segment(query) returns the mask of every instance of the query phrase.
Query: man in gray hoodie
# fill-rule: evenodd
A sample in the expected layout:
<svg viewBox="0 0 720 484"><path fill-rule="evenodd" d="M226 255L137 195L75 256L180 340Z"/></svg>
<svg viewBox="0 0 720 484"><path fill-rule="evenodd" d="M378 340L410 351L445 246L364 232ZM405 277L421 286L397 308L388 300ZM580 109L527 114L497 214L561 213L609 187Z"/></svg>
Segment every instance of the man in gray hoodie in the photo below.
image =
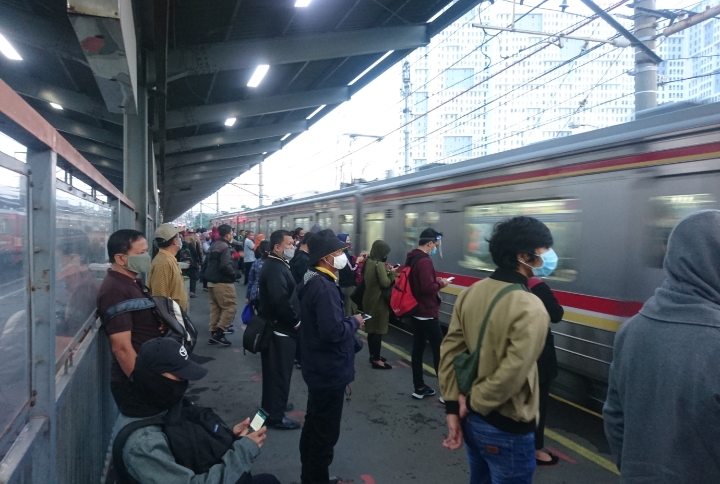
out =
<svg viewBox="0 0 720 484"><path fill-rule="evenodd" d="M683 484L720 483L720 309L720 211L708 210L692 214L679 222L670 235L663 265L667 278L637 315L622 325L615 338L614 357L610 370L608 396L603 410L605 431L623 483Z"/></svg>

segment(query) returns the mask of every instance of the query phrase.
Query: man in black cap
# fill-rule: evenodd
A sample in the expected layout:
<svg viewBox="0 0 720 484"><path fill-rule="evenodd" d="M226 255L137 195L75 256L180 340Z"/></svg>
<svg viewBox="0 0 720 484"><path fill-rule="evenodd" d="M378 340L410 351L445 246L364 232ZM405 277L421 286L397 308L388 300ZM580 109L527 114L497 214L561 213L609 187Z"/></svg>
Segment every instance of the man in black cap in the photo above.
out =
<svg viewBox="0 0 720 484"><path fill-rule="evenodd" d="M270 252L261 269L258 286L259 294L259 307L258 314L273 328L267 350L261 350L262 376L262 408L268 412L267 427L289 430L301 428L300 423L284 416L293 406L287 405L293 368L293 363L296 352L297 328L299 321L299 302L295 291L296 285L291 272L289 262L293 258L295 250L291 233L284 230L277 230L270 235Z"/></svg>
<svg viewBox="0 0 720 484"><path fill-rule="evenodd" d="M129 480L128 475L141 483L157 482L188 483L201 481L207 483L280 484L273 476L261 475L251 477L250 469L266 438L265 427L249 434L249 418L230 429L213 413L209 413L217 422L214 433L222 426L228 437L228 449L209 459L209 446L217 450L218 440L200 425L187 420L188 411L181 408L181 400L191 380L199 380L207 374L207 370L189 359L186 348L172 338L164 337L149 340L140 348L132 375L135 389L132 405L128 405L116 424L113 439L117 448L115 467L121 482ZM193 414L206 417L211 410L192 406ZM203 473L197 470L201 465ZM181 432L178 439L177 429Z"/></svg>
<svg viewBox="0 0 720 484"><path fill-rule="evenodd" d="M308 240L310 268L307 272L300 290L301 306L301 355L302 375L308 387L307 412L300 442L302 469L302 484L321 484L336 483L339 479L329 477L329 467L333 459L334 447L339 437L345 387L354 380L355 373L354 364L356 349L355 333L365 324L360 315L345 317L343 294L338 284L337 272L345 267L348 261L344 251L348 246L339 240L332 230L326 229L317 233Z"/></svg>

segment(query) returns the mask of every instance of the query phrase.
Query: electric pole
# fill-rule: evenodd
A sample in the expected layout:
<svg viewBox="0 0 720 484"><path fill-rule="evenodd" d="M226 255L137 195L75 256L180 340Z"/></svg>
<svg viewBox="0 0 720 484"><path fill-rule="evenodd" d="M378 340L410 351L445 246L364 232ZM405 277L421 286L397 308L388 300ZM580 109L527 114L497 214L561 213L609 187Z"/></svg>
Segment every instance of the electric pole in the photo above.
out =
<svg viewBox="0 0 720 484"><path fill-rule="evenodd" d="M259 206L262 207L263 205L263 163L262 160L259 164L259 185L258 183L259 189L258 195L259 199Z"/></svg>
<svg viewBox="0 0 720 484"><path fill-rule="evenodd" d="M635 113L656 107L658 90L657 75L658 66L648 54L640 49L636 48L635 55L635 74L634 78L635 88ZM650 10L655 10L655 0L634 0L634 32L637 38L654 51L656 47L657 28L657 18Z"/></svg>
<svg viewBox="0 0 720 484"><path fill-rule="evenodd" d="M409 126L411 114L410 105L410 95L411 91L410 76L410 63L406 60L403 64L403 83L404 107L403 114L404 112L404 162L405 160L404 173L406 174L410 172L410 165L409 161L410 151L410 131Z"/></svg>
<svg viewBox="0 0 720 484"><path fill-rule="evenodd" d="M216 191L216 214L218 215L220 214L219 205L219 189L217 193Z"/></svg>

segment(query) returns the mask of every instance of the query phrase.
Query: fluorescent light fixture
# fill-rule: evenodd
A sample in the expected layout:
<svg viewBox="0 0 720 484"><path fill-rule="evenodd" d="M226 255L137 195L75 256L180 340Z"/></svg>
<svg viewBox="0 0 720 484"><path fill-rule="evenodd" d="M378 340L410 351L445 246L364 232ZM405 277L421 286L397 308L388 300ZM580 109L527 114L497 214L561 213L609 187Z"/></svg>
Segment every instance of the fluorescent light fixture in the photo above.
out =
<svg viewBox="0 0 720 484"><path fill-rule="evenodd" d="M267 153L267 150L266 152L261 153L264 155L268 154Z"/></svg>
<svg viewBox="0 0 720 484"><path fill-rule="evenodd" d="M303 7L307 7L311 2L311 0L296 0L295 5L295 7L301 8Z"/></svg>
<svg viewBox="0 0 720 484"><path fill-rule="evenodd" d="M291 133L288 133L282 137L281 140L282 141L286 140L287 138L291 136Z"/></svg>
<svg viewBox="0 0 720 484"><path fill-rule="evenodd" d="M324 104L320 106L308 116L307 115L306 119L309 120L312 118L323 109L323 108L327 106Z"/></svg>
<svg viewBox="0 0 720 484"><path fill-rule="evenodd" d="M429 19L428 18L427 23L431 23L444 13L455 4L459 0L453 0L445 7L439 11Z"/></svg>
<svg viewBox="0 0 720 484"><path fill-rule="evenodd" d="M23 60L19 54L2 34L0 34L0 51L4 55L9 59L14 60Z"/></svg>
<svg viewBox="0 0 720 484"><path fill-rule="evenodd" d="M229 127L233 126L235 124L236 120L236 117L226 118L224 125Z"/></svg>
<svg viewBox="0 0 720 484"><path fill-rule="evenodd" d="M63 110L63 107L60 105L56 103L52 102L50 102L49 105L55 109L59 110Z"/></svg>
<svg viewBox="0 0 720 484"><path fill-rule="evenodd" d="M366 69L359 75L349 83L348 82L348 86L350 86L357 82L359 80L366 74L386 58L391 54L395 51L394 50L390 50Z"/></svg>
<svg viewBox="0 0 720 484"><path fill-rule="evenodd" d="M249 87L257 87L265 76L269 69L269 65L263 64L258 65L250 80L247 85Z"/></svg>

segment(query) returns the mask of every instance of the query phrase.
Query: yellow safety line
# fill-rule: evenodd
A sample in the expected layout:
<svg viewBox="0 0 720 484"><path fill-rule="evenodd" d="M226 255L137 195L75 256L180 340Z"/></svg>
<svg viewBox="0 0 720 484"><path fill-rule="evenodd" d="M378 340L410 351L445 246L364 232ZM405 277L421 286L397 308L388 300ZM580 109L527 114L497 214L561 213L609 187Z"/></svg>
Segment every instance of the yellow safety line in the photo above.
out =
<svg viewBox="0 0 720 484"><path fill-rule="evenodd" d="M560 397L553 394L548 395L554 399L561 402L574 407L585 412L597 417L603 420L603 416L600 414L575 403Z"/></svg>
<svg viewBox="0 0 720 484"><path fill-rule="evenodd" d="M551 430L546 427L545 432L546 436L594 463L620 476L620 474L616 467L613 463L594 452ZM404 358L411 362L411 356L399 349L383 341L382 346L394 353ZM555 396L551 395L553 398L578 408L592 414L602 417L598 414L573 403ZM433 375L436 375L435 369L424 363L423 368ZM359 329L357 333L367 337L367 333Z"/></svg>
<svg viewBox="0 0 720 484"><path fill-rule="evenodd" d="M546 427L544 432L546 436L596 464L617 475L621 475L617 468L613 463L590 450L559 434L547 428Z"/></svg>

